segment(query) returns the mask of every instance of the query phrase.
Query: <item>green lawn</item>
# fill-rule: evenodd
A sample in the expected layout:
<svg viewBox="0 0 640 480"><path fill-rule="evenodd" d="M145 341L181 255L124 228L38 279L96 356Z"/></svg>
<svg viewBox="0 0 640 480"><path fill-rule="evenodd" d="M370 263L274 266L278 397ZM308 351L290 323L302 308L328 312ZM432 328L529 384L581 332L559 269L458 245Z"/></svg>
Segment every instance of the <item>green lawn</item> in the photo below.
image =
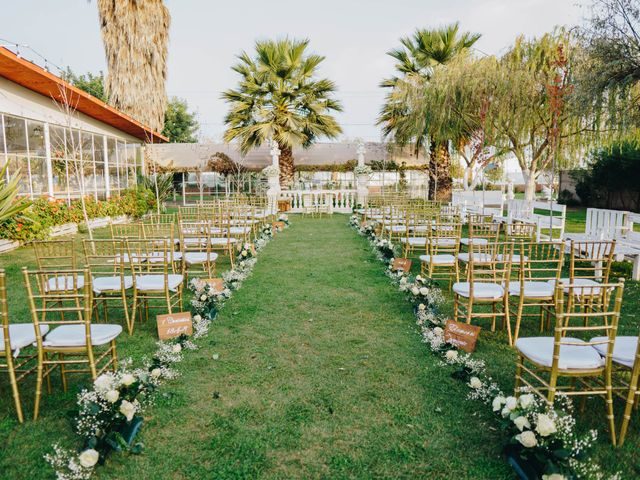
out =
<svg viewBox="0 0 640 480"><path fill-rule="evenodd" d="M500 456L502 440L489 410L465 398L469 389L450 377L450 372L421 344L409 304L383 274L383 265L374 257L367 242L347 226L348 216L336 215L317 220L292 216L292 227L278 236L264 249L253 274L225 307L199 351L191 353L179 367L183 377L164 386L155 407L151 409L141 436L147 448L142 456L114 455L99 471L98 478L172 478L181 479L230 478L377 478L508 479L514 476ZM41 458L54 440L71 446L73 438L65 413L73 408L75 392L64 394L58 389L44 400L42 419L22 425L16 424L5 377L1 378L0 419L0 477L16 479L52 479L52 472ZM508 390L512 384L515 359L503 333L481 332L477 355L487 360L490 373ZM638 424L636 420L624 448L612 450L604 434L595 454L610 472L621 468L628 479L637 476ZM21 265L32 264L31 253L23 249L0 258L12 280L10 303L14 320L23 322L27 317L18 271ZM120 342L120 355L138 358L152 351L156 337L152 323ZM625 298L622 332L637 333L638 284L629 283ZM600 403L589 401L585 415L580 415L580 427L599 426ZM32 410L32 383L23 386L25 409ZM523 335L537 333L533 327L525 327Z"/></svg>

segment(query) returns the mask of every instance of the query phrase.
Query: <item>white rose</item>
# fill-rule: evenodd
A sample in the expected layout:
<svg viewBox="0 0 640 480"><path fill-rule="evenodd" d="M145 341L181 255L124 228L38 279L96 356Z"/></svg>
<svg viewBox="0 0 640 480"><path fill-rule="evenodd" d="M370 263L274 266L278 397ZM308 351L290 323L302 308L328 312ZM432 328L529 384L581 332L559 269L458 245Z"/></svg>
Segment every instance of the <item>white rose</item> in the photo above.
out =
<svg viewBox="0 0 640 480"><path fill-rule="evenodd" d="M482 387L482 382L479 378L474 376L475 377L471 377L469 383L470 387L474 389L478 389Z"/></svg>
<svg viewBox="0 0 640 480"><path fill-rule="evenodd" d="M245 266L245 262L243 261L240 262L240 267L244 267Z"/></svg>
<svg viewBox="0 0 640 480"><path fill-rule="evenodd" d="M427 308L426 307L425 305L421 303L421 304L418 305L418 309L421 311L423 311Z"/></svg>
<svg viewBox="0 0 640 480"><path fill-rule="evenodd" d="M105 395L105 399L110 403L114 403L118 400L119 396L119 392L116 390L109 390Z"/></svg>
<svg viewBox="0 0 640 480"><path fill-rule="evenodd" d="M99 454L96 450L92 449L87 449L80 454L78 458L81 465L86 468L91 468L95 466L99 459Z"/></svg>
<svg viewBox="0 0 640 480"><path fill-rule="evenodd" d="M523 432L515 437L524 447L529 448L534 448L537 444L537 439L534 432L529 430Z"/></svg>
<svg viewBox="0 0 640 480"><path fill-rule="evenodd" d="M519 399L520 405L523 409L527 409L528 408L533 404L534 400L534 395L532 394L523 394L525 395L521 395Z"/></svg>
<svg viewBox="0 0 640 480"><path fill-rule="evenodd" d="M455 350L450 350L446 352L445 357L447 360L452 361L457 359L458 357L458 352Z"/></svg>
<svg viewBox="0 0 640 480"><path fill-rule="evenodd" d="M444 334L444 330L440 327L435 327L433 330L434 334L438 336L442 336Z"/></svg>
<svg viewBox="0 0 640 480"><path fill-rule="evenodd" d="M201 295L200 300L202 301L206 301L208 297L206 296L208 295L205 294Z"/></svg>
<svg viewBox="0 0 640 480"><path fill-rule="evenodd" d="M536 430L541 436L546 437L552 434L557 432L556 425L554 421L546 414L538 414L536 424Z"/></svg>
<svg viewBox="0 0 640 480"><path fill-rule="evenodd" d="M407 279L406 277L402 277L400 280L400 284L405 284L407 283Z"/></svg>
<svg viewBox="0 0 640 480"><path fill-rule="evenodd" d="M566 477L561 474L555 473L553 474L547 475L543 475L542 478L542 480L566 480Z"/></svg>
<svg viewBox="0 0 640 480"><path fill-rule="evenodd" d="M417 282L421 282L423 280L421 276L419 275L417 275L415 279Z"/></svg>
<svg viewBox="0 0 640 480"><path fill-rule="evenodd" d="M180 353L182 349L181 345L178 343L174 345L173 344L172 352L175 353Z"/></svg>
<svg viewBox="0 0 640 480"><path fill-rule="evenodd" d="M411 290L412 294L414 295L418 295L420 292L418 288L417 287L413 287Z"/></svg>
<svg viewBox="0 0 640 480"><path fill-rule="evenodd" d="M111 377L105 374L103 374L96 378L94 382L94 386L96 390L101 391L109 390L111 386L112 381Z"/></svg>
<svg viewBox="0 0 640 480"><path fill-rule="evenodd" d="M162 373L161 369L157 368L153 369L150 373L152 377L157 379L158 378L160 377Z"/></svg>
<svg viewBox="0 0 640 480"><path fill-rule="evenodd" d="M131 374L125 374L122 376L121 383L121 384L125 386L129 386L133 384L136 380L135 376Z"/></svg>
<svg viewBox="0 0 640 480"><path fill-rule="evenodd" d="M501 414L503 418L505 418L509 416L511 412L511 410L506 406L504 406L501 411Z"/></svg>
<svg viewBox="0 0 640 480"><path fill-rule="evenodd" d="M420 294L424 296L428 295L429 291L429 289L425 287L420 288Z"/></svg>
<svg viewBox="0 0 640 480"><path fill-rule="evenodd" d="M199 322L203 319L202 318L201 316L197 314L197 316L196 314L193 318L193 319L195 322Z"/></svg>
<svg viewBox="0 0 640 480"><path fill-rule="evenodd" d="M517 428L521 431L525 428L530 428L530 423L527 418L523 416L516 417L513 421Z"/></svg>
<svg viewBox="0 0 640 480"><path fill-rule="evenodd" d="M246 250L244 250L241 252L241 256L246 257L248 254Z"/></svg>
<svg viewBox="0 0 640 480"><path fill-rule="evenodd" d="M518 403L516 398L512 396L508 396L510 397L507 397L505 402L506 408L508 408L510 411L515 409L517 407L517 403Z"/></svg>
<svg viewBox="0 0 640 480"><path fill-rule="evenodd" d="M506 401L506 399L502 396L499 396L495 397L492 403L492 407L494 412L501 410L502 406Z"/></svg>
<svg viewBox="0 0 640 480"><path fill-rule="evenodd" d="M131 421L136 411L136 406L132 403L126 400L123 400L121 404L119 409L120 413L126 417L127 421Z"/></svg>

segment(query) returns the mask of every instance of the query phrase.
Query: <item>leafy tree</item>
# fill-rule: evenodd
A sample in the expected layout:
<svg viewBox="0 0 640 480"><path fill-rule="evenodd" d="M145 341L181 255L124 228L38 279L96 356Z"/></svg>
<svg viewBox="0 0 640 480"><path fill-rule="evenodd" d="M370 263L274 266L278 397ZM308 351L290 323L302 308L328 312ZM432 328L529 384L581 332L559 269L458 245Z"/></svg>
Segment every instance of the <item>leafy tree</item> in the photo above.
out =
<svg viewBox="0 0 640 480"><path fill-rule="evenodd" d="M387 136L391 136L400 144L414 143L417 154L427 144L430 149L430 195L433 197L448 198L451 188L449 138L442 138L435 135L429 112L412 103L407 101L406 91L418 89L426 90L434 73L443 68L460 56L466 56L475 42L480 38L479 34L459 31L459 23L436 29L418 29L412 36L401 39L402 47L387 53L397 61L395 68L399 75L383 81L380 86L392 89L387 96L379 117L379 124L383 125L383 133Z"/></svg>
<svg viewBox="0 0 640 480"><path fill-rule="evenodd" d="M195 135L199 128L199 124L194 113L189 111L187 101L176 97L172 97L167 105L167 109L165 113L164 127L162 133L165 136L173 143L195 143L198 141Z"/></svg>
<svg viewBox="0 0 640 480"><path fill-rule="evenodd" d="M231 106L225 118L227 129L224 136L225 141L239 140L241 150L244 154L270 140L278 141L280 149L280 178L283 185L290 185L293 181L294 169L293 146L309 147L320 137L335 138L343 131L331 113L343 110L340 102L333 97L336 87L332 80L316 77L318 66L324 60L323 56L305 53L310 41L285 39L260 41L256 42L254 57L243 51L238 57L239 61L233 68L241 77L238 87L224 92L222 97Z"/></svg>
<svg viewBox="0 0 640 480"><path fill-rule="evenodd" d="M90 94L106 103L109 103L104 87L104 75L101 70L97 75L90 72L83 74L76 74L68 66L61 76L64 80L70 83L80 89Z"/></svg>

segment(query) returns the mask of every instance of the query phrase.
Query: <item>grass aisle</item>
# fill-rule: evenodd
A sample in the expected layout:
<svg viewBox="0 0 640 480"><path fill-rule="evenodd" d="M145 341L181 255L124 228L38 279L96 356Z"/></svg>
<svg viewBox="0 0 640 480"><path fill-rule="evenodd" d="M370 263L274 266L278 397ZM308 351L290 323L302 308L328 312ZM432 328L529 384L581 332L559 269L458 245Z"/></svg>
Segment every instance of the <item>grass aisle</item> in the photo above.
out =
<svg viewBox="0 0 640 480"><path fill-rule="evenodd" d="M211 330L211 343L185 362L186 372L169 395L163 396L145 430L144 439L149 448L140 457L114 457L102 472L102 478L420 478L510 478L510 473L499 457L499 440L488 427L485 416L474 413L472 403L463 401L467 390L442 373L413 330L410 307L384 277L381 264L374 258L366 242L346 226L347 216L337 215L329 219L317 220L294 218L292 228L277 237L263 252L251 278L231 300Z"/></svg>

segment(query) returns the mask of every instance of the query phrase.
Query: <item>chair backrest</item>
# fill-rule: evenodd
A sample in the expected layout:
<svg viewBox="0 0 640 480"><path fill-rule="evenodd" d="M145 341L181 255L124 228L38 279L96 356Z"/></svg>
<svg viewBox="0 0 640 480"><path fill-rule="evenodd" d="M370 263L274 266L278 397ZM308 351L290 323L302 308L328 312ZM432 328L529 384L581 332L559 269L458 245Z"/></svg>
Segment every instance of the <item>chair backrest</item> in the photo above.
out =
<svg viewBox="0 0 640 480"><path fill-rule="evenodd" d="M119 277L122 287L124 284L124 277L129 264L126 253L125 240L117 237L112 239L96 239L92 240L88 239L83 240L83 244L85 264L93 277L104 276Z"/></svg>
<svg viewBox="0 0 640 480"><path fill-rule="evenodd" d="M145 223L168 224L174 224L176 221L176 215L173 213L165 213L163 214L153 213L148 215L148 216L144 218Z"/></svg>
<svg viewBox="0 0 640 480"><path fill-rule="evenodd" d="M572 283L577 279L587 279L605 283L608 282L615 251L616 240L590 241L572 241L570 243L570 258L569 273Z"/></svg>
<svg viewBox="0 0 640 480"><path fill-rule="evenodd" d="M505 236L507 240L522 240L527 241L535 239L536 235L537 226L533 223L523 222L519 222L515 222L509 223L504 224L504 228Z"/></svg>
<svg viewBox="0 0 640 480"><path fill-rule="evenodd" d="M91 351L91 320L93 309L93 302L92 279L88 268L81 270L41 270L29 271L25 266L22 270L32 318L35 328L37 348L42 349L44 340L40 330L41 325L55 326L64 325L82 325L85 329L86 342L87 349ZM65 278L69 288L65 290L59 289L42 289L41 285L46 284L57 278Z"/></svg>
<svg viewBox="0 0 640 480"><path fill-rule="evenodd" d="M555 301L556 323L554 331L554 348L552 369L557 371L561 345L576 345L574 338L583 340L582 346L607 345L607 352L605 356L605 367L610 368L621 308L624 285L624 279L619 279L618 283L606 283L596 288L582 284L569 284L557 283L555 293ZM605 337L599 341L594 339L598 337ZM566 291L568 295L565 300Z"/></svg>
<svg viewBox="0 0 640 480"><path fill-rule="evenodd" d="M493 223L493 221L494 215L492 214L470 213L469 213L467 217L470 224L478 224Z"/></svg>
<svg viewBox="0 0 640 480"><path fill-rule="evenodd" d="M145 240L126 240L127 256L130 264L130 268L134 275L134 284L136 275L150 275L152 274L165 275L165 280L169 273L175 273L175 265L173 241L168 238L155 238L152 242Z"/></svg>
<svg viewBox="0 0 640 480"><path fill-rule="evenodd" d="M32 244L38 268L50 270L59 269L76 269L76 257L75 244L74 240L51 240L47 241L34 241Z"/></svg>
<svg viewBox="0 0 640 480"><path fill-rule="evenodd" d="M507 292L510 279L512 264L513 250L514 246L513 242L490 243L474 243L472 239L469 246L468 279L470 283L470 291L473 296L474 284L485 283L500 284Z"/></svg>
<svg viewBox="0 0 640 480"><path fill-rule="evenodd" d="M179 229L181 249L183 253L190 251L199 252L209 252L211 248L211 227L210 222L200 221L198 222L180 222Z"/></svg>
<svg viewBox="0 0 640 480"><path fill-rule="evenodd" d="M527 241L514 242L514 252L519 255L517 272L519 281L523 283L526 281L546 281L553 280L558 281L561 275L564 259L564 243L560 241L537 242L530 239Z"/></svg>
<svg viewBox="0 0 640 480"><path fill-rule="evenodd" d="M462 225L461 223L456 224L448 223L435 223L429 231L427 243L427 255L436 255L449 254L456 257L459 251Z"/></svg>
<svg viewBox="0 0 640 480"><path fill-rule="evenodd" d="M490 243L496 243L500 232L501 224L495 223L469 223L469 237L471 240L476 239L482 239L486 240Z"/></svg>
<svg viewBox="0 0 640 480"><path fill-rule="evenodd" d="M122 239L129 238L143 238L144 234L142 228L142 224L139 222L134 222L132 223L115 224L111 223L110 226L111 238L118 238Z"/></svg>
<svg viewBox="0 0 640 480"><path fill-rule="evenodd" d="M142 225L145 239L152 239L165 238L169 239L173 241L175 237L175 229L173 223L143 223Z"/></svg>

